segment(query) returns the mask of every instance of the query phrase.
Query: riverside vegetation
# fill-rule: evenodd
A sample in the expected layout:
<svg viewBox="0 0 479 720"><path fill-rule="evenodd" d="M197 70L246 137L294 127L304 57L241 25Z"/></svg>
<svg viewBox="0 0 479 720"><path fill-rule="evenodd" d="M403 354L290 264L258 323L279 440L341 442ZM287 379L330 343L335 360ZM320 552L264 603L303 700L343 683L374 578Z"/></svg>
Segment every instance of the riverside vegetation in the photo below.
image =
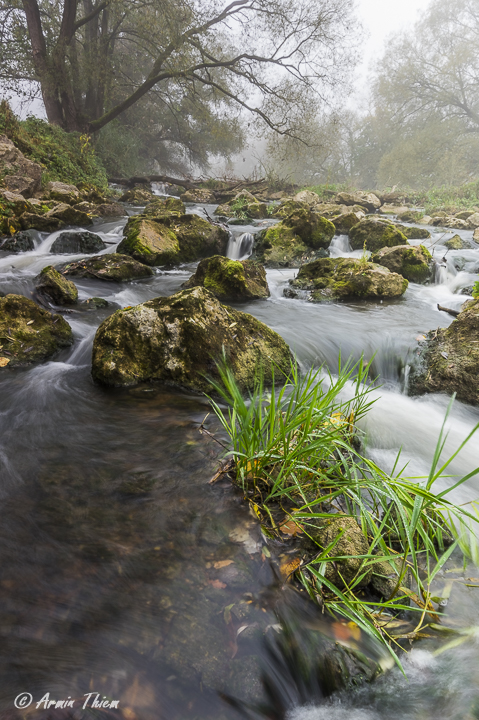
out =
<svg viewBox="0 0 479 720"><path fill-rule="evenodd" d="M469 509L455 505L448 497L454 489L478 473L478 467L441 492L434 486L479 427L479 422L451 457L440 464L446 436L443 424L428 477L408 478L398 456L389 474L368 457L359 423L371 407L370 364L340 365L336 378L320 367L301 376L294 364L287 379L279 371L267 392L261 375L257 376L254 391L245 399L231 369L224 362L219 368L222 382L214 387L226 403L226 408L212 400L213 408L230 440L229 462L221 472L228 472L261 524L264 540L273 549L286 541L297 551L280 569L284 582L292 580L331 616L347 620L351 633L363 631L385 645L396 663L401 666L401 650L412 641L439 632L442 598L434 595L431 587L437 574L454 552L479 561L479 551L476 536L479 515L473 503Z"/></svg>

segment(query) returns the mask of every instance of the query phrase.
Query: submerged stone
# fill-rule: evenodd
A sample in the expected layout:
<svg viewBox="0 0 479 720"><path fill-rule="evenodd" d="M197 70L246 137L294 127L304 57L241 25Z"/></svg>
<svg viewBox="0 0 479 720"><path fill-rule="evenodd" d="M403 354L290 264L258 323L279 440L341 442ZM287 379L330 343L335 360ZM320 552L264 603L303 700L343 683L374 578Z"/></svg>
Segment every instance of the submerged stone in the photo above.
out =
<svg viewBox="0 0 479 720"><path fill-rule="evenodd" d="M435 263L429 251L422 245L418 247L407 245L402 245L391 248L383 248L371 257L371 262L378 264L387 268L393 273L398 273L411 282L422 283L429 281L432 277Z"/></svg>
<svg viewBox="0 0 479 720"><path fill-rule="evenodd" d="M4 367L21 366L43 361L51 357L61 348L69 346L73 343L73 335L70 325L58 314L53 315L49 312L41 308L34 302L20 295L9 294L0 299L0 365L0 373Z"/></svg>
<svg viewBox="0 0 479 720"><path fill-rule="evenodd" d="M196 271L182 287L188 288L201 286L209 290L220 300L245 300L265 298L270 295L264 267L249 260L239 261L231 260L222 256L213 256L213 257L202 260L197 267Z"/></svg>
<svg viewBox="0 0 479 720"><path fill-rule="evenodd" d="M406 236L391 223L373 218L367 217L352 227L349 233L350 246L355 250L364 248L372 252L378 251L384 247L391 247L408 244Z"/></svg>
<svg viewBox="0 0 479 720"><path fill-rule="evenodd" d="M78 297L78 291L74 283L67 279L51 266L46 266L35 280L35 285L39 294L45 296L55 304L60 305L71 305L76 304Z"/></svg>
<svg viewBox="0 0 479 720"><path fill-rule="evenodd" d="M278 334L251 315L225 307L205 288L195 287L166 298L157 298L131 308L118 311L108 318L99 327L93 344L92 373L94 379L106 385L131 386L148 380L200 392L214 392L211 379L219 383L217 364L225 353L233 373L242 390L250 389L254 386L255 373L262 369L266 383L271 382L273 365L276 373L289 373L292 359L290 349Z"/></svg>
<svg viewBox="0 0 479 720"><path fill-rule="evenodd" d="M135 260L128 256L117 253L110 254L100 255L65 264L58 268L63 275L68 275L87 278L94 278L104 280L121 282L153 276L154 272L151 268Z"/></svg>
<svg viewBox="0 0 479 720"><path fill-rule="evenodd" d="M86 253L86 254L99 252L107 247L99 235L86 231L79 232L71 231L67 231L60 234L52 244L50 252L56 254L69 254Z"/></svg>
<svg viewBox="0 0 479 720"><path fill-rule="evenodd" d="M439 328L428 333L425 341L421 343L418 355L411 369L409 385L410 393L414 395L432 392L444 392L450 395L456 393L458 399L470 404L479 405L479 298L464 302L461 312L448 328Z"/></svg>
<svg viewBox="0 0 479 720"><path fill-rule="evenodd" d="M290 285L294 288L311 291L311 301L320 302L327 300L355 298L360 299L372 299L395 298L400 297L408 287L408 281L400 275L390 271L386 268L375 264L350 258L323 258L306 264L301 267L296 278L290 281Z"/></svg>

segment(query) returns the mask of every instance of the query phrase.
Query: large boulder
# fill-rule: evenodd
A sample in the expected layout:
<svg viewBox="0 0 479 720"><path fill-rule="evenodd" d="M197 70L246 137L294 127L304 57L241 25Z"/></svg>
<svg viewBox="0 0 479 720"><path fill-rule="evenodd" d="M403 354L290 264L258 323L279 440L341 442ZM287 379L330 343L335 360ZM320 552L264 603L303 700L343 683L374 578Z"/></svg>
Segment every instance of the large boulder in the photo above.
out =
<svg viewBox="0 0 479 720"><path fill-rule="evenodd" d="M184 262L189 262L213 255L226 253L228 238L228 233L223 227L209 222L194 214L187 214L178 216L172 215L160 218L148 218L142 215L130 218L124 230L124 238L118 246L118 252L130 255L139 261L151 266L172 265Z"/></svg>
<svg viewBox="0 0 479 720"><path fill-rule="evenodd" d="M24 212L28 212L33 209L31 204L27 201L23 195L5 190L0 192L0 201L10 209L16 217L21 216Z"/></svg>
<svg viewBox="0 0 479 720"><path fill-rule="evenodd" d="M53 232L65 226L66 223L59 218L49 214L43 215L29 212L25 212L19 218L21 226L23 230L35 229L41 232Z"/></svg>
<svg viewBox="0 0 479 720"><path fill-rule="evenodd" d="M80 226L91 225L92 221L90 216L86 213L66 203L59 203L46 213L46 218L54 218L59 220L66 225L75 225Z"/></svg>
<svg viewBox="0 0 479 720"><path fill-rule="evenodd" d="M67 279L55 269L51 266L46 266L40 273L35 280L35 286L39 294L57 305L73 305L77 303L78 299L78 291L74 283Z"/></svg>
<svg viewBox="0 0 479 720"><path fill-rule="evenodd" d="M451 250L455 250L466 249L471 248L471 244L462 238L457 234L451 238L447 240L444 244L447 248Z"/></svg>
<svg viewBox="0 0 479 720"><path fill-rule="evenodd" d="M30 197L40 189L42 173L42 169L40 165L29 160L22 153L6 135L0 135L0 166L2 170L3 180L6 189L14 193L21 194L25 197Z"/></svg>
<svg viewBox="0 0 479 720"><path fill-rule="evenodd" d="M50 252L57 254L74 254L83 253L87 254L99 252L107 247L99 235L86 231L74 232L76 231L67 231L61 233L52 244Z"/></svg>
<svg viewBox="0 0 479 720"><path fill-rule="evenodd" d="M0 242L0 250L12 253L20 253L34 250L35 244L31 232L25 231L21 231L8 238Z"/></svg>
<svg viewBox="0 0 479 720"><path fill-rule="evenodd" d="M145 187L135 187L128 190L119 198L120 202L124 202L129 204L141 206L146 204L156 197L151 191L151 190Z"/></svg>
<svg viewBox="0 0 479 720"><path fill-rule="evenodd" d="M408 212L408 207L403 205L398 205L386 203L381 206L380 211L381 213L385 214L400 215Z"/></svg>
<svg viewBox="0 0 479 720"><path fill-rule="evenodd" d="M411 282L422 283L429 281L432 277L434 269L434 261L428 250L422 245L418 247L414 247L409 245L404 245L391 248L385 247L371 257L371 261L387 268L393 273L398 273Z"/></svg>
<svg viewBox="0 0 479 720"><path fill-rule="evenodd" d="M178 216L185 214L185 205L179 198L173 197L164 198L156 197L147 204L142 214L154 218L160 218L173 215Z"/></svg>
<svg viewBox="0 0 479 720"><path fill-rule="evenodd" d="M53 315L49 312L41 308L34 302L20 295L10 294L0 298L0 353L0 373L2 368L29 364L46 360L56 353L59 349L69 346L73 343L73 335L70 325L58 314Z"/></svg>
<svg viewBox="0 0 479 720"><path fill-rule="evenodd" d="M348 234L352 227L357 224L360 220L364 218L364 213L354 212L349 212L345 213L341 213L331 218L331 220L335 227L337 232L341 234Z"/></svg>
<svg viewBox="0 0 479 720"><path fill-rule="evenodd" d="M479 227L474 231L473 236L473 240L477 243L479 243Z"/></svg>
<svg viewBox="0 0 479 720"><path fill-rule="evenodd" d="M475 212L467 218L468 225L472 228L474 229L478 227L479 227L479 212Z"/></svg>
<svg viewBox="0 0 479 720"><path fill-rule="evenodd" d="M425 340L420 345L419 352L415 362L411 369L409 385L410 393L415 395L430 392L445 392L449 394L456 393L459 400L472 404L479 405L479 298L465 302L458 316L448 328L440 328L429 332Z"/></svg>
<svg viewBox="0 0 479 720"><path fill-rule="evenodd" d="M402 222L420 222L424 217L424 213L420 211L406 210L406 211L398 215L398 219Z"/></svg>
<svg viewBox="0 0 479 720"><path fill-rule="evenodd" d="M378 251L384 247L391 247L399 245L408 244L407 239L404 234L391 223L368 217L363 219L351 228L349 235L350 244L354 250L365 248L371 252Z"/></svg>
<svg viewBox="0 0 479 720"><path fill-rule="evenodd" d="M47 184L48 197L53 200L71 205L79 203L81 199L79 190L76 186L54 181Z"/></svg>
<svg viewBox="0 0 479 720"><path fill-rule="evenodd" d="M279 335L251 315L224 306L205 288L195 287L166 298L156 298L132 308L117 311L99 326L93 345L92 372L94 379L107 385L130 386L145 381L151 381L201 392L213 392L211 380L220 381L217 365L225 353L232 371L241 389L252 389L258 371L263 371L266 384L272 380L272 371L288 373L291 367L292 358L289 348Z"/></svg>
<svg viewBox="0 0 479 720"><path fill-rule="evenodd" d="M431 237L431 233L425 228L421 228L414 226L407 226L400 224L396 224L395 226L399 231L403 233L408 240L419 240L428 239Z"/></svg>
<svg viewBox="0 0 479 720"><path fill-rule="evenodd" d="M336 203L347 205L359 205L364 208L369 212L374 212L381 207L381 202L375 194L363 192L348 193L346 192L339 192L334 199Z"/></svg>
<svg viewBox="0 0 479 720"><path fill-rule="evenodd" d="M293 197L293 201L301 202L305 203L311 207L315 206L320 202L320 198L315 192L307 190L302 190Z"/></svg>
<svg viewBox="0 0 479 720"><path fill-rule="evenodd" d="M259 219L268 217L268 212L267 205L259 200L248 191L244 190L237 193L235 197L227 202L220 205L215 209L214 213L219 216L234 217L245 220L250 219Z"/></svg>
<svg viewBox="0 0 479 720"><path fill-rule="evenodd" d="M311 300L317 302L335 299L379 299L400 297L408 287L408 281L399 274L391 272L386 268L375 264L350 258L322 258L306 264L301 267L296 278L290 281L291 287L302 290L311 291ZM291 297L291 291L285 290L286 296Z"/></svg>
<svg viewBox="0 0 479 720"><path fill-rule="evenodd" d="M126 255L114 253L87 258L74 262L68 263L58 268L60 272L64 275L86 278L92 278L118 282L134 280L153 276L154 272L151 268L137 261Z"/></svg>
<svg viewBox="0 0 479 720"><path fill-rule="evenodd" d="M106 202L94 206L91 212L103 218L106 217L118 217L126 215L124 208L119 203L113 202Z"/></svg>
<svg viewBox="0 0 479 720"><path fill-rule="evenodd" d="M195 272L182 287L186 288L197 287L204 287L214 294L219 300L227 300L238 301L265 298L270 295L264 267L249 260L239 261L229 259L223 256L215 256L205 259L200 262Z"/></svg>
<svg viewBox="0 0 479 720"><path fill-rule="evenodd" d="M429 224L433 226L437 226L446 227L453 229L464 230L471 229L471 227L468 220L463 220L453 216L449 216L437 213L432 218Z"/></svg>

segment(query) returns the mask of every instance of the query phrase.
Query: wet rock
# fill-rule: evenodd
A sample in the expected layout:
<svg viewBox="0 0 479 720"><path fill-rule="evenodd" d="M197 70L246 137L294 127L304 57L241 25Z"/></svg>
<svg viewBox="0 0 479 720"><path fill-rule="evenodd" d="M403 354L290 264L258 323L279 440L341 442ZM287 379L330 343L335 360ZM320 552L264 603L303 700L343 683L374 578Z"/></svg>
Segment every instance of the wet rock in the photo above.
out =
<svg viewBox="0 0 479 720"><path fill-rule="evenodd" d="M429 224L433 226L439 226L446 227L454 229L465 230L469 229L468 221L465 221L455 217L437 213L432 218Z"/></svg>
<svg viewBox="0 0 479 720"><path fill-rule="evenodd" d="M35 285L37 290L40 295L44 296L57 305L75 305L78 299L78 291L74 283L67 279L51 266L46 266L35 280Z"/></svg>
<svg viewBox="0 0 479 720"><path fill-rule="evenodd" d="M120 198L120 202L128 203L134 205L138 205L142 206L149 202L155 197L151 191L151 190L145 187L134 187L123 194Z"/></svg>
<svg viewBox="0 0 479 720"><path fill-rule="evenodd" d="M178 198L171 197L167 198L161 198L155 197L155 199L149 202L146 206L142 214L152 218L161 218L173 215L178 216L185 214L185 204Z"/></svg>
<svg viewBox="0 0 479 720"><path fill-rule="evenodd" d="M400 215L404 214L408 212L407 206L401 205L400 206L388 203L386 203L381 206L380 211L381 213L386 214Z"/></svg>
<svg viewBox="0 0 479 720"><path fill-rule="evenodd" d="M390 271L386 268L372 263L364 263L358 260L349 258L326 258L307 263L301 267L296 278L290 281L291 287L311 291L311 300L318 302L334 299L346 299L350 298L369 299L396 298L401 296L408 287L408 281L400 275Z"/></svg>
<svg viewBox="0 0 479 720"><path fill-rule="evenodd" d="M448 328L439 328L428 333L425 341L420 344L419 351L410 373L410 394L414 395L431 392L445 392L449 394L456 393L459 400L475 405L479 405L479 298L464 302L461 312Z"/></svg>
<svg viewBox="0 0 479 720"><path fill-rule="evenodd" d="M293 197L293 201L305 203L311 207L316 205L321 201L317 193L308 190L304 190L299 192Z"/></svg>
<svg viewBox="0 0 479 720"><path fill-rule="evenodd" d="M344 192L340 192L335 196L334 200L338 203L346 205L359 205L364 208L369 212L373 212L380 208L381 202L377 197L377 196L371 193L361 192L350 193Z"/></svg>
<svg viewBox="0 0 479 720"><path fill-rule="evenodd" d="M415 240L429 239L431 237L431 233L425 228L421 228L413 226L405 226L400 224L396 224L396 228L403 233L408 240L412 239Z"/></svg>
<svg viewBox="0 0 479 720"><path fill-rule="evenodd" d="M304 206L300 207L292 212L282 221L259 234L254 251L255 258L267 267L296 267L305 261L326 255L326 250L335 234L336 229L332 222Z"/></svg>
<svg viewBox="0 0 479 720"><path fill-rule="evenodd" d="M474 232L473 236L473 240L477 243L479 243L479 226Z"/></svg>
<svg viewBox="0 0 479 720"><path fill-rule="evenodd" d="M215 202L215 195L213 191L203 188L198 188L193 190L188 190L184 193L180 195L180 199L184 202L195 203L203 203L207 204Z"/></svg>
<svg viewBox="0 0 479 720"><path fill-rule="evenodd" d="M176 216L172 215L158 219L148 218L144 216L138 216L130 218L124 230L124 238L118 247L118 252L130 255L139 261L151 266L172 265L184 262L189 262L213 255L226 253L228 234L224 228L209 222L193 214Z"/></svg>
<svg viewBox="0 0 479 720"><path fill-rule="evenodd" d="M73 342L73 335L69 324L59 315L53 315L49 312L41 308L34 302L20 295L9 294L0 299L0 365L0 373L4 367L20 366L43 361L55 354L60 348L70 346Z"/></svg>
<svg viewBox="0 0 479 720"><path fill-rule="evenodd" d="M418 247L407 245L404 245L391 248L383 248L371 257L372 262L387 268L393 273L398 273L411 282L419 283L423 283L428 281L432 278L434 266L434 261L428 250L422 245Z"/></svg>
<svg viewBox="0 0 479 720"><path fill-rule="evenodd" d="M19 219L21 225L24 230L33 229L43 232L53 232L59 229L65 225L63 221L57 217L48 215L43 215L27 212L22 214Z"/></svg>
<svg viewBox="0 0 479 720"><path fill-rule="evenodd" d="M351 212L347 213L342 213L331 218L331 220L335 227L337 232L343 234L348 234L351 228L359 222L364 217L364 213Z"/></svg>
<svg viewBox="0 0 479 720"><path fill-rule="evenodd" d="M154 272L151 268L135 260L128 256L117 253L111 253L84 259L63 265L58 268L63 275L67 275L79 277L100 279L110 281L121 282L153 276Z"/></svg>
<svg viewBox="0 0 479 720"><path fill-rule="evenodd" d="M26 197L30 197L40 189L42 173L42 169L40 165L27 159L8 137L4 135L0 135L0 164L4 177L3 181L7 190L16 193L20 193Z"/></svg>
<svg viewBox="0 0 479 720"><path fill-rule="evenodd" d="M202 260L197 267L196 271L182 287L186 288L197 287L204 287L214 294L220 300L234 300L238 301L263 298L269 297L270 293L268 286L264 267L249 260L239 261L231 260L223 256L213 256L213 257Z"/></svg>
<svg viewBox="0 0 479 720"><path fill-rule="evenodd" d="M82 301L78 304L81 306L81 309L90 310L104 309L109 307L110 303L103 298L96 297L92 297Z"/></svg>
<svg viewBox="0 0 479 720"><path fill-rule="evenodd" d="M222 215L226 217L236 217L240 219L259 219L268 217L267 205L259 200L248 191L244 190L236 194L234 198L218 206L214 212L217 215Z"/></svg>
<svg viewBox="0 0 479 720"><path fill-rule="evenodd" d="M319 546L323 549L335 541L337 537L342 534L329 556L346 556L344 560L326 563L325 577L339 588L343 588L357 578L358 574L364 574L365 576L358 586L363 587L369 583L372 575L372 569L361 569L364 561L360 558L353 556L368 555L369 551L368 541L355 519L339 513L321 521L322 525L319 529L310 531L311 536Z"/></svg>
<svg viewBox="0 0 479 720"><path fill-rule="evenodd" d="M35 244L31 233L27 231L21 231L8 238L0 242L0 251L6 251L12 253L20 253L34 250Z"/></svg>
<svg viewBox="0 0 479 720"><path fill-rule="evenodd" d="M382 248L408 244L407 239L404 234L391 223L368 217L362 220L350 229L349 236L350 244L354 250L365 248L371 252L378 251Z"/></svg>
<svg viewBox="0 0 479 720"><path fill-rule="evenodd" d="M67 231L61 233L52 244L50 252L56 254L69 254L86 253L86 254L99 252L107 247L99 235L86 231L81 232Z"/></svg>
<svg viewBox="0 0 479 720"><path fill-rule="evenodd" d="M466 249L471 247L470 243L464 240L457 234L451 238L445 241L444 245L449 249L455 250Z"/></svg>
<svg viewBox="0 0 479 720"><path fill-rule="evenodd" d="M92 212L97 215L103 218L108 217L120 217L125 215L125 210L123 206L118 203L112 202L107 203L103 203L95 205Z"/></svg>
<svg viewBox="0 0 479 720"><path fill-rule="evenodd" d="M291 355L289 348L279 335L252 316L223 306L207 289L198 287L180 292L168 298L157 298L132 308L118 311L108 318L99 327L93 344L92 373L95 380L108 385L129 386L151 381L201 392L210 392L214 390L211 380L220 381L216 364L225 352L232 370L240 387L244 390L253 387L255 374L258 368L263 368L266 383L271 382L273 362L276 369L287 373L290 367Z"/></svg>
<svg viewBox="0 0 479 720"><path fill-rule="evenodd" d="M424 218L424 214L420 211L407 210L399 214L398 215L398 220L402 222L419 222Z"/></svg>
<svg viewBox="0 0 479 720"><path fill-rule="evenodd" d="M398 589L401 567L401 560L395 563L384 561L375 563L371 567L371 586L382 598L386 600L393 596ZM402 585L410 586L407 576L402 579Z"/></svg>
<svg viewBox="0 0 479 720"><path fill-rule="evenodd" d="M307 203L289 198L286 198L276 209L274 215L280 218L286 218L293 213L297 212L302 210L309 211L310 209ZM341 212L338 206L334 205L337 211L337 212Z"/></svg>
<svg viewBox="0 0 479 720"><path fill-rule="evenodd" d="M479 212L475 212L467 218L468 225L473 228L475 228L479 227Z"/></svg>
<svg viewBox="0 0 479 720"><path fill-rule="evenodd" d="M76 207L61 202L45 214L47 218L57 218L65 224L68 225L75 225L82 226L91 224L91 217L86 213L76 209Z"/></svg>
<svg viewBox="0 0 479 720"><path fill-rule="evenodd" d="M71 205L73 205L80 202L80 194L78 188L75 186L56 181L54 182L49 182L46 188L48 192L48 197L61 203L65 203Z"/></svg>

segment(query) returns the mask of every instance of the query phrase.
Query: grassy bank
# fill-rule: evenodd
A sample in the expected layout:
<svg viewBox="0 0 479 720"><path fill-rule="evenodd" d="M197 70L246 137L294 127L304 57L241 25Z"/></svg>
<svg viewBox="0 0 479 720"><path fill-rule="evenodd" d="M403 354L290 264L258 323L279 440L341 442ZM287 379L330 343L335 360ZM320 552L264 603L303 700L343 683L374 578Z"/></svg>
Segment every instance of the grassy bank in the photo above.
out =
<svg viewBox="0 0 479 720"><path fill-rule="evenodd" d="M19 121L14 115L6 101L1 101L0 106L0 134L5 134L27 158L41 165L44 171L42 177L42 183L46 184L50 181L60 181L68 184L79 185L84 183L96 186L104 190L107 186L107 178L105 170L100 160L93 149L89 138L78 133L68 133L57 126L51 125L45 121L34 117L30 117L24 121Z"/></svg>
<svg viewBox="0 0 479 720"><path fill-rule="evenodd" d="M471 506L458 507L448 499L451 488L435 493L435 486L453 459L439 463L446 436L442 430L428 478L406 478L398 457L391 473L385 472L364 454L363 439L357 423L371 409L371 385L368 380L369 367L361 364L340 370L336 379L316 369L301 378L294 366L287 384L280 378L267 393L260 378L250 399L245 402L228 367L222 367L223 388L217 388L228 405L227 411L214 402L214 409L230 439L231 475L260 521L265 541L264 555L274 555L279 545L290 548L287 562L278 566L284 581L292 581L333 617L340 618L384 644L399 664L402 645L427 634L425 630L440 623L441 598L433 596L434 579L454 551L478 561L477 541L471 529L478 520ZM459 485L478 472L477 468L454 485ZM341 399L346 388L352 399Z"/></svg>

